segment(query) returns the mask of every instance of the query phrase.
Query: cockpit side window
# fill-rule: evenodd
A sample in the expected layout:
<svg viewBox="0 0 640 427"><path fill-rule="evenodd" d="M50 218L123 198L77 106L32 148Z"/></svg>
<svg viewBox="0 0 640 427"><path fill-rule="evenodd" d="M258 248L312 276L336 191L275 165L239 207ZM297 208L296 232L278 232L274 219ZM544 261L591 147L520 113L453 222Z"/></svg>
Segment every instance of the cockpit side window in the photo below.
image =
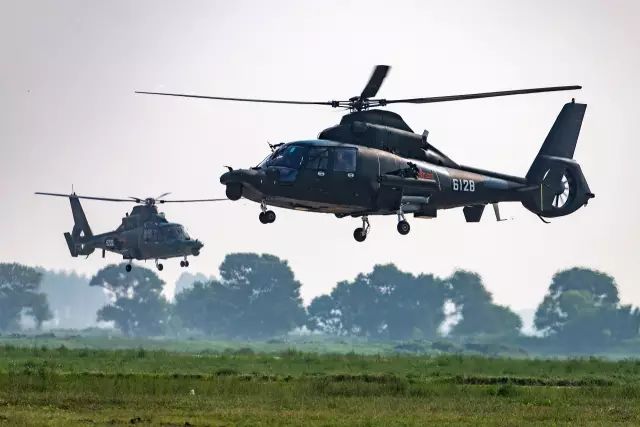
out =
<svg viewBox="0 0 640 427"><path fill-rule="evenodd" d="M355 148L335 148L334 151L334 165L333 169L337 172L356 172L357 152Z"/></svg>
<svg viewBox="0 0 640 427"><path fill-rule="evenodd" d="M163 235L166 239L170 239L181 240L188 239L188 236L184 229L181 225L170 225L163 228Z"/></svg>
<svg viewBox="0 0 640 427"><path fill-rule="evenodd" d="M329 160L329 148L325 147L314 147L309 149L308 155L308 159L305 165L305 169L320 170L326 170L328 166Z"/></svg>

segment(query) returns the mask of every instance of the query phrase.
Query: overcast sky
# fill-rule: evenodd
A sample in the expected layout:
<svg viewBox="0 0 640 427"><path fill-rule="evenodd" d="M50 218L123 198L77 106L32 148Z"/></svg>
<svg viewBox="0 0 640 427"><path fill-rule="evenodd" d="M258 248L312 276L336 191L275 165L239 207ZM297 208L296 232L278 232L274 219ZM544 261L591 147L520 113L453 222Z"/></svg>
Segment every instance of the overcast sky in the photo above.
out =
<svg viewBox="0 0 640 427"><path fill-rule="evenodd" d="M397 234L394 217L372 217L372 235L361 245L351 237L360 220L277 209L277 222L266 226L258 223L259 206L249 201L163 207L169 219L186 224L192 235L206 242L201 256L192 260L190 270L213 274L227 252L268 252L288 260L299 281L306 301L378 263L394 262L403 270L448 275L458 267L479 271L497 302L521 309L539 304L555 271L577 265L601 269L617 278L623 302L640 305L638 171L640 120L638 112L640 57L640 3L635 1L460 1L456 2L400 1L24 1L0 1L0 260L92 273L107 263L121 261L114 253L102 260L97 252L88 259L70 257L62 233L71 229L72 221L68 200L34 196L33 191L69 192L73 183L78 194L106 196L153 196L169 190L175 198L224 196L219 178L224 166L253 167L268 153L267 143L311 138L340 120L341 112L326 107L247 104L134 95L134 90L169 91L225 96L320 100L345 99L360 93L375 63L393 66L379 94L387 98L429 96L556 85L582 84L581 91L423 105L393 106L416 132L429 129L431 142L457 162L520 176L525 174L560 109L570 98L589 104L575 154L596 197L586 208L546 225L519 204L502 204L503 217L514 218L497 224L490 209L479 224L466 224L461 209L441 211L435 220L410 219L412 229L408 237ZM128 205L87 201L82 203L94 232L105 232L117 226ZM182 271L177 259L166 261L161 277L172 284Z"/></svg>

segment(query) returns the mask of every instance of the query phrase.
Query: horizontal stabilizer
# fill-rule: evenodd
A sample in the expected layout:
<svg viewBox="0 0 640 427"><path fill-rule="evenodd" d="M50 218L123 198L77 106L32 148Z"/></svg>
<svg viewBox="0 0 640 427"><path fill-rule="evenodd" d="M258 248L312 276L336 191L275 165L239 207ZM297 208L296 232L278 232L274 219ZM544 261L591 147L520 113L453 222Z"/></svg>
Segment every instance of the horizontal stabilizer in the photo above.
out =
<svg viewBox="0 0 640 427"><path fill-rule="evenodd" d="M471 206L467 206L463 208L463 212L465 217L466 222L479 222L482 216L485 206L486 205L475 205Z"/></svg>
<svg viewBox="0 0 640 427"><path fill-rule="evenodd" d="M71 234L65 231L64 236L66 241L71 255L73 257L77 257L78 255Z"/></svg>

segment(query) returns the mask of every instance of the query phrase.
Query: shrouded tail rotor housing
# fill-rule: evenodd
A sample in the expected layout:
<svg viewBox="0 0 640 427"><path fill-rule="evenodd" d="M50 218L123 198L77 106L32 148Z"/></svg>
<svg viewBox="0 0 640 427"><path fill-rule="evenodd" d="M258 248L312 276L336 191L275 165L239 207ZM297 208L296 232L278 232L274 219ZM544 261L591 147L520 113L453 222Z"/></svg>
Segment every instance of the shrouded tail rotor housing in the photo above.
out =
<svg viewBox="0 0 640 427"><path fill-rule="evenodd" d="M573 160L560 158L548 158L546 168L540 168L540 176L530 176L538 184L529 188L522 202L527 209L543 217L556 217L570 214L586 204L594 196L591 192L579 164Z"/></svg>

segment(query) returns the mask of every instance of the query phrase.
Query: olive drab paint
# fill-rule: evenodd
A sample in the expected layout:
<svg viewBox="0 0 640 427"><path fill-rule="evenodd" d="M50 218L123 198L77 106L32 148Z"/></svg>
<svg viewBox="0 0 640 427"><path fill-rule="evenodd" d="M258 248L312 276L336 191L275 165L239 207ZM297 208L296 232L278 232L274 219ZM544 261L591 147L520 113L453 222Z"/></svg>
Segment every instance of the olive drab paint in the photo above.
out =
<svg viewBox="0 0 640 427"><path fill-rule="evenodd" d="M229 199L237 200L243 197L261 204L260 221L266 224L275 221L275 214L268 206L334 214L338 217L361 217L363 225L354 231L354 238L362 242L369 232L369 215L398 215L398 232L405 235L411 230L404 215L411 214L418 218L436 218L438 210L461 207L467 222L479 222L486 205L493 204L496 220L500 220L498 202L519 202L541 218L562 216L574 212L594 197L578 164L573 156L586 106L572 101L564 106L526 176L518 177L458 164L428 142L428 132L415 133L397 113L374 108L396 103L420 104L581 89L581 86L561 86L448 96L396 99L374 98L391 67L378 65L360 95L341 101L302 101L237 98L153 92L135 92L145 94L232 101L331 106L350 110L338 124L322 131L316 139L270 145L273 153L255 168L231 169L220 177Z"/></svg>
<svg viewBox="0 0 640 427"><path fill-rule="evenodd" d="M160 199L169 193L166 193L156 198L135 198L121 199L86 196L80 196L74 193L70 194L50 193L37 192L36 194L43 195L65 197L69 198L74 223L72 232L64 234L71 256L76 257L80 255L89 256L97 249L101 249L103 259L106 251L120 254L124 259L129 261L126 267L127 272L131 271L131 259L141 260L154 259L159 270L163 270L163 265L157 261L170 258L181 257L180 267L189 267L188 256L198 256L204 244L197 239L192 239L181 224L169 222L163 213L159 212L156 203L176 203L222 201L227 199L168 200ZM90 227L79 199L86 199L103 201L136 203L131 212L126 214L122 219L120 224L115 230L104 233L94 235Z"/></svg>

